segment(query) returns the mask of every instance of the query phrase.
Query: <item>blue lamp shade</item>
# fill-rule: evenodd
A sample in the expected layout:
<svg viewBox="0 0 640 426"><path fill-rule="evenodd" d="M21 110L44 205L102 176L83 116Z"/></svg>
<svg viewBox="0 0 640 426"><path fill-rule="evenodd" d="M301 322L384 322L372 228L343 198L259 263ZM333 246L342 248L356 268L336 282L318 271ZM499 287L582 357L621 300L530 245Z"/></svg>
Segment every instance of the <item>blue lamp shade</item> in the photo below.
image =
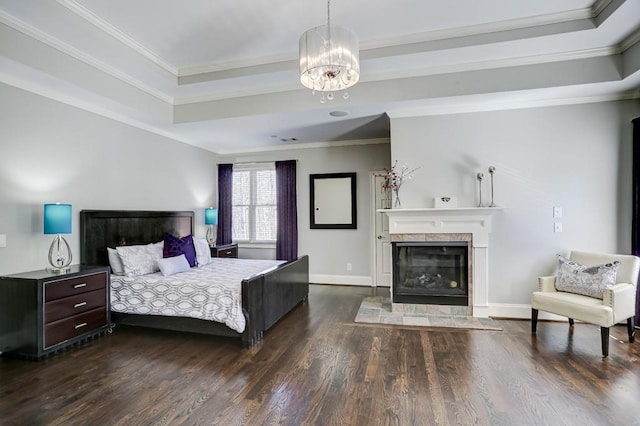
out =
<svg viewBox="0 0 640 426"><path fill-rule="evenodd" d="M44 234L70 234L72 229L72 205L68 204L44 204Z"/></svg>
<svg viewBox="0 0 640 426"><path fill-rule="evenodd" d="M207 208L205 211L205 224L208 225L217 225L218 223L218 209L214 208Z"/></svg>

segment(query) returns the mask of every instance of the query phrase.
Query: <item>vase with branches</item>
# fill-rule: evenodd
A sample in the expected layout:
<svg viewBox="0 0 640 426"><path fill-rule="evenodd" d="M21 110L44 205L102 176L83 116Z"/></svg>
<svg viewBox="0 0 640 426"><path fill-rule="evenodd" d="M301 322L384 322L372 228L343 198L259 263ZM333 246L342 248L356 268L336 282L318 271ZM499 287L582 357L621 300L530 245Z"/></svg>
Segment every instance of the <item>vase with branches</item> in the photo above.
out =
<svg viewBox="0 0 640 426"><path fill-rule="evenodd" d="M375 175L383 178L381 186L382 191L385 192L392 191L395 197L394 207L400 207L401 205L399 195L399 191L405 181L410 179L412 175L420 167L410 168L406 165L398 168L397 159L390 168L384 168L382 173L377 174Z"/></svg>

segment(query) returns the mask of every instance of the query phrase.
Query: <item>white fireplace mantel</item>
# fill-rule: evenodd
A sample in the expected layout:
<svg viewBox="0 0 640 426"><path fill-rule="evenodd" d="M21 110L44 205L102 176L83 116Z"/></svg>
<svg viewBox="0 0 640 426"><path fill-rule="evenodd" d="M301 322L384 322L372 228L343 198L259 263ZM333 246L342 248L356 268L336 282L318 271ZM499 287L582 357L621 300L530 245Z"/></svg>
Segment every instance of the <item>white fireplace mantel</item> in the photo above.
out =
<svg viewBox="0 0 640 426"><path fill-rule="evenodd" d="M392 242L396 234L472 234L472 264L473 290L472 295L473 317L488 317L489 307L488 303L489 285L488 262L489 239L492 223L492 216L505 208L499 207L436 208L383 209L378 211L386 214L389 218L389 231Z"/></svg>
<svg viewBox="0 0 640 426"><path fill-rule="evenodd" d="M500 206L496 207L437 208L382 209L377 211L386 213L389 218L389 234L451 233L473 233L473 246L488 246L488 237L491 230L491 221L493 214L505 209Z"/></svg>

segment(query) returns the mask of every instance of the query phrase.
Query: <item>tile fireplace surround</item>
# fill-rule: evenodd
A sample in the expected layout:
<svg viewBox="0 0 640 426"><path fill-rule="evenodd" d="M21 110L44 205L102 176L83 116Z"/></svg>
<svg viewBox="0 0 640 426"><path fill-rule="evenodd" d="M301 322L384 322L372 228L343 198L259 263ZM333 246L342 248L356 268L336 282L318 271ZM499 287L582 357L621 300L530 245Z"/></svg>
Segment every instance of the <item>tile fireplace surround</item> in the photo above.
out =
<svg viewBox="0 0 640 426"><path fill-rule="evenodd" d="M491 231L491 221L493 214L504 209L501 207L471 207L450 209L428 208L388 209L379 211L387 214L389 218L389 229L391 242L400 242L467 241L470 245L469 261L471 265L469 272L469 286L470 306L466 308L460 307L434 306L435 312L448 313L450 309L456 310L455 314L459 314L485 318L489 316L488 295L489 288L488 271L489 235ZM400 306L399 309L406 309L410 306ZM459 307L466 311L460 313Z"/></svg>

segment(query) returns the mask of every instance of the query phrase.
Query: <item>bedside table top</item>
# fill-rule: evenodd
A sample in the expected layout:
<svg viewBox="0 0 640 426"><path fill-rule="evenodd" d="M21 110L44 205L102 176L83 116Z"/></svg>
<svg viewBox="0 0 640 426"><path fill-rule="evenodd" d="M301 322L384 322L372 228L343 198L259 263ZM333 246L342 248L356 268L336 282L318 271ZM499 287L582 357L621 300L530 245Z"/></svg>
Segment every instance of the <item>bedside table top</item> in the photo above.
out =
<svg viewBox="0 0 640 426"><path fill-rule="evenodd" d="M211 249L225 249L232 248L237 246L237 243L231 243L229 244L210 246Z"/></svg>
<svg viewBox="0 0 640 426"><path fill-rule="evenodd" d="M36 279L58 278L65 277L72 277L72 276L104 271L109 271L109 267L103 266L70 265L70 271L66 273L53 273L47 270L38 270L3 276L0 279L7 278Z"/></svg>

